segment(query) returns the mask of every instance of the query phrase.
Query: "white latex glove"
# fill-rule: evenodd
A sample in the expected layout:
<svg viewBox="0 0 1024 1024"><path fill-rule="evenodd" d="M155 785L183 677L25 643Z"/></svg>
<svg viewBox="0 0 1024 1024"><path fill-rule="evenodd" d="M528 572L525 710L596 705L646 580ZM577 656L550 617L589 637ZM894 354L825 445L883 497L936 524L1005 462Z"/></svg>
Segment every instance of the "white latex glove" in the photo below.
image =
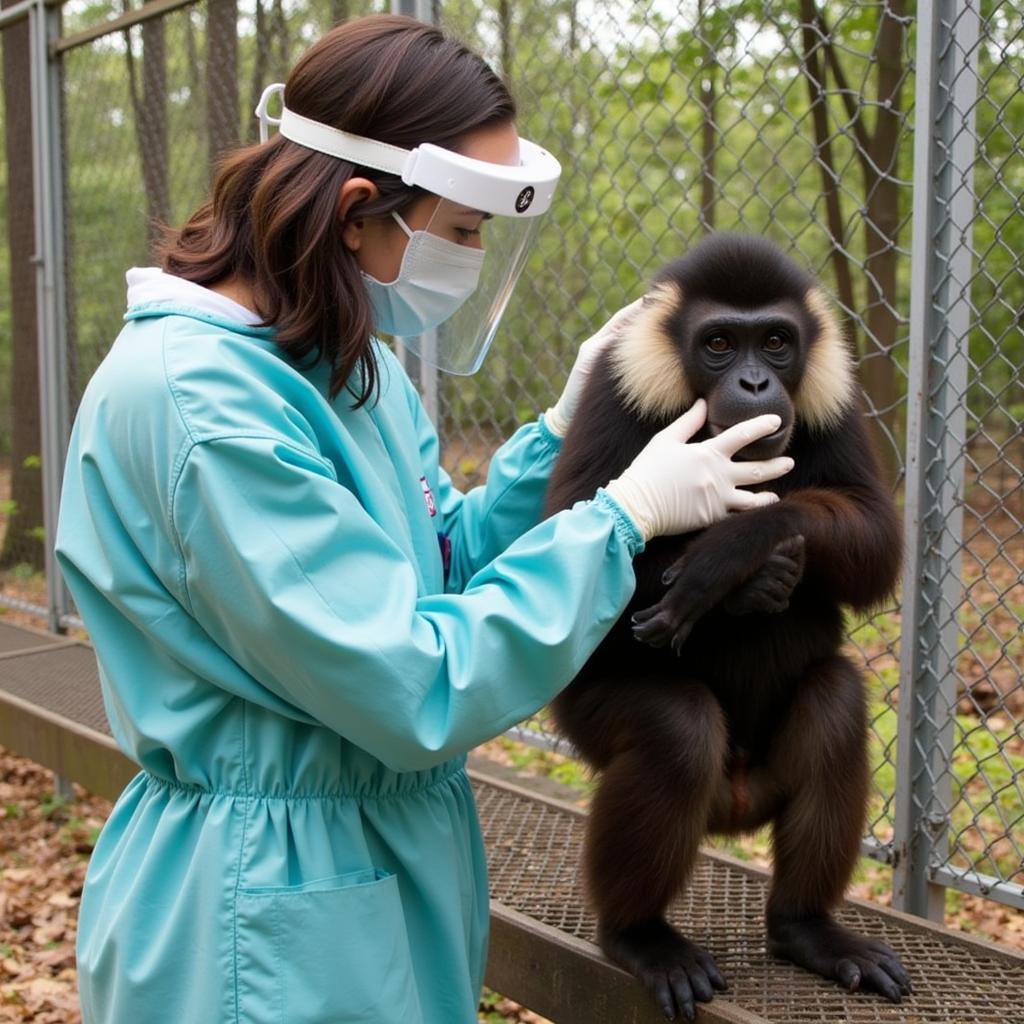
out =
<svg viewBox="0 0 1024 1024"><path fill-rule="evenodd" d="M618 311L591 337L582 343L578 351L577 357L561 396L555 404L545 412L545 421L548 428L557 436L564 437L577 407L587 381L599 354L619 335L638 313L643 302L643 296Z"/></svg>
<svg viewBox="0 0 1024 1024"><path fill-rule="evenodd" d="M779 500L774 493L742 491L739 487L777 478L793 468L793 459L784 456L762 461L733 462L732 457L746 445L779 429L781 417L768 413L736 424L715 437L698 443L686 443L702 426L706 417L706 402L701 398L684 414L652 438L627 469L605 489L633 520L646 541L658 536L679 534L702 528L726 516L728 512L766 506Z"/></svg>

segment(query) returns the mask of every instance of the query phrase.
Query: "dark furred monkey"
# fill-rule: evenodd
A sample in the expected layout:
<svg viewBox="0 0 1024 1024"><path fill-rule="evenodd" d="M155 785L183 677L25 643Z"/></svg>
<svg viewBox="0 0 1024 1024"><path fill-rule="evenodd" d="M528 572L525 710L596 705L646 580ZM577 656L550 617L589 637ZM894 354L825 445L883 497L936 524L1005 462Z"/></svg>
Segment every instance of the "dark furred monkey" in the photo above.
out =
<svg viewBox="0 0 1024 1024"><path fill-rule="evenodd" d="M662 915L691 873L700 840L708 833L732 833L773 824L774 876L766 915L771 952L848 986L875 989L897 1003L911 985L892 949L843 929L828 913L841 899L858 855L868 789L867 728L863 683L855 666L842 654L844 606L865 610L887 597L896 583L901 549L898 520L863 425L850 358L819 284L767 241L723 235L710 238L659 274L649 302L594 372L567 437L549 489L548 513L569 507L624 471L650 438L701 396L708 402L708 421L697 441L756 414L775 412L783 419L779 432L744 449L739 456L760 459L787 453L795 459L794 471L768 485L781 497L777 504L733 515L703 531L651 541L635 561L638 588L629 608L572 684L553 704L557 724L601 776L588 827L585 870L605 952L642 979L670 1019L678 1008L692 1020L695 1006L726 986L709 954L670 928Z"/></svg>

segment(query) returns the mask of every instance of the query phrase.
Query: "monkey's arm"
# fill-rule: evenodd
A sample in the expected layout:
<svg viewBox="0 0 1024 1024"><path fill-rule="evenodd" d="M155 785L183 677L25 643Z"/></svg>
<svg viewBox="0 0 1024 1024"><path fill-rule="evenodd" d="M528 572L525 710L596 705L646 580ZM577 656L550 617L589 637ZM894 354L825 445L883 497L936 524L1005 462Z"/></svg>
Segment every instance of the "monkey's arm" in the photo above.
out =
<svg viewBox="0 0 1024 1024"><path fill-rule="evenodd" d="M829 601L864 609L883 599L895 586L901 550L897 517L888 496L875 486L811 487L795 490L773 506L738 514L712 526L697 537L663 579L669 588L658 603L634 616L636 636L659 647L670 642L678 650L696 621L757 575L779 548L799 536L803 538L805 563L802 580Z"/></svg>
<svg viewBox="0 0 1024 1024"><path fill-rule="evenodd" d="M902 550L899 522L891 498L877 487L852 487L848 488L809 488L793 492L771 510L778 513L775 523L767 521L750 526L780 538L797 534L804 536L806 563L803 580L833 601L862 610L877 604L890 594L896 585Z"/></svg>

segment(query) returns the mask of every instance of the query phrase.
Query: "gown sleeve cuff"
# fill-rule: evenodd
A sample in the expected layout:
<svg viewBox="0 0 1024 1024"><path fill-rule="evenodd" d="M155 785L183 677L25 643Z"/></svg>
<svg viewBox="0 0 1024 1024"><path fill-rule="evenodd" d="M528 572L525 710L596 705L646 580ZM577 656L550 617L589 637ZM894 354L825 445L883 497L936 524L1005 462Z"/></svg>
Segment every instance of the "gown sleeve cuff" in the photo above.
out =
<svg viewBox="0 0 1024 1024"><path fill-rule="evenodd" d="M633 520L604 488L599 488L593 500L595 504L604 508L611 513L615 521L615 529L626 546L632 559L645 549L645 542L642 534Z"/></svg>
<svg viewBox="0 0 1024 1024"><path fill-rule="evenodd" d="M547 420L547 413L543 413L539 416L538 423L538 432L541 439L549 448L556 452L560 450L562 443L563 437L554 431Z"/></svg>

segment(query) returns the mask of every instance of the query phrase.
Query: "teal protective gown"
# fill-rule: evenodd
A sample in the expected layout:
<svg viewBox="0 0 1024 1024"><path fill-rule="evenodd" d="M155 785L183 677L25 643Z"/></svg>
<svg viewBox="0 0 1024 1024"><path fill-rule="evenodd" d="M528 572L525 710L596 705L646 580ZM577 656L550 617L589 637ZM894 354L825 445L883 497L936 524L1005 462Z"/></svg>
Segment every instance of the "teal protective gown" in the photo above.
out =
<svg viewBox="0 0 1024 1024"><path fill-rule="evenodd" d="M437 437L402 366L382 344L377 346L383 386L378 403L353 412L349 394L327 401L327 366L300 371L274 346L272 332L158 300L129 308L127 323L84 393L69 450L57 540L58 558L96 649L108 715L118 744L144 768L118 800L91 859L79 921L78 966L84 1024L466 1024L475 1020L486 950L488 907L485 860L463 753L532 713L568 684L625 606L635 586L631 559L643 544L632 522L605 493L540 523L543 495L559 443L541 421L522 427L493 457L486 485L461 495L439 467Z"/></svg>

